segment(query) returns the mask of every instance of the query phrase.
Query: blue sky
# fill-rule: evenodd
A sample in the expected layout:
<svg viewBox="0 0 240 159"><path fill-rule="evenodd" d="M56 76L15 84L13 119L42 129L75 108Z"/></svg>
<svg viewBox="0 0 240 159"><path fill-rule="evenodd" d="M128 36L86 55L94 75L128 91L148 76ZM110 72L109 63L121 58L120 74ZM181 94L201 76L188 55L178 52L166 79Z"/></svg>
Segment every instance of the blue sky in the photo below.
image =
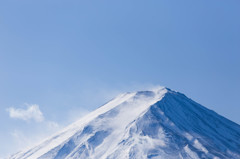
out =
<svg viewBox="0 0 240 159"><path fill-rule="evenodd" d="M0 2L0 126L0 143L6 143L0 145L0 157L15 152L20 148L30 145L77 119L77 118L98 107L121 92L145 89L158 85L162 85L181 92L203 105L240 124L240 104L239 100L240 80L240 0L203 0L199 1L191 0L153 0L149 1L137 0L129 1L125 0L117 1L104 0L100 1L78 0L39 0L35 1L29 0L9 0Z"/></svg>

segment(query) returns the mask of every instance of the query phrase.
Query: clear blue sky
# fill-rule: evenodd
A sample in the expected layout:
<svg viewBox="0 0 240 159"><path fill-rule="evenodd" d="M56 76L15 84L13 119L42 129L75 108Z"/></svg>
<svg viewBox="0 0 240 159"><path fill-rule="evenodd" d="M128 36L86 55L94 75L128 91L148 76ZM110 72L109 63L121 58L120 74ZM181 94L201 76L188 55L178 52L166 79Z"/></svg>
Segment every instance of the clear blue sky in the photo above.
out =
<svg viewBox="0 0 240 159"><path fill-rule="evenodd" d="M0 2L0 134L0 157L14 152L26 143L30 144L43 136L46 136L72 121L76 118L96 108L121 92L143 89L156 85L162 85L181 92L203 105L240 124L240 19L240 0L234 0L142 0L123 0L119 1L107 0L98 1L94 0L8 0ZM9 107L25 109L29 107L24 103L37 104L44 117L44 121L23 120L9 116Z"/></svg>

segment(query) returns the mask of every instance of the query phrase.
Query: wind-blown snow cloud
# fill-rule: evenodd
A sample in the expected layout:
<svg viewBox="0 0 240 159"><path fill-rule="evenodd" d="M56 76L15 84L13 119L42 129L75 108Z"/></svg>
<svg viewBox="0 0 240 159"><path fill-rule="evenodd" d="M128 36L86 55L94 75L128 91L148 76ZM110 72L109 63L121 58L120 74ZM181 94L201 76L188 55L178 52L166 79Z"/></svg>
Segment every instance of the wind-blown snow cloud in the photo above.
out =
<svg viewBox="0 0 240 159"><path fill-rule="evenodd" d="M14 118L24 120L26 121L33 120L37 122L42 122L44 119L43 113L41 111L38 105L36 104L31 105L27 104L26 103L27 107L26 109L19 108L15 108L11 107L6 110L9 112L9 116L12 118Z"/></svg>

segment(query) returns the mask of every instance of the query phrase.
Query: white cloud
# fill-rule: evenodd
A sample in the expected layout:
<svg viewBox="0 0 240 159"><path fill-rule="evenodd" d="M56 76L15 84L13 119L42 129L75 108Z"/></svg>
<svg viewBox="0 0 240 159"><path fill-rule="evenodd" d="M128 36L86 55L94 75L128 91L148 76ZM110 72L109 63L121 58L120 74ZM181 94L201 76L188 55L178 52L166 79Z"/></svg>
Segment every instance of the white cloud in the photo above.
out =
<svg viewBox="0 0 240 159"><path fill-rule="evenodd" d="M23 120L27 121L31 120L35 120L37 122L41 122L45 119L44 118L43 114L39 108L40 107L36 104L31 105L27 104L26 103L27 107L26 109L19 108L15 108L11 107L6 110L9 112L9 116L12 118L20 119Z"/></svg>
<svg viewBox="0 0 240 159"><path fill-rule="evenodd" d="M51 129L58 129L60 127L58 123L53 121L48 121L47 124L48 128Z"/></svg>

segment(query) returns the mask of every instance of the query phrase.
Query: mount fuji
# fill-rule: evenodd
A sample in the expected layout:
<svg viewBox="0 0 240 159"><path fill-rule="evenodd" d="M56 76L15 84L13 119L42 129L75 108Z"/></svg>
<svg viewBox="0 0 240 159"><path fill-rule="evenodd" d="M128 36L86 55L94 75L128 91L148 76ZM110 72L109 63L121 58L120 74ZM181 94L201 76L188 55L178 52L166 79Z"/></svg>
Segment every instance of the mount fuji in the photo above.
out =
<svg viewBox="0 0 240 159"><path fill-rule="evenodd" d="M130 93L125 93L118 96L104 105L52 136L45 140L40 144L30 149L12 155L9 159L149 159L182 159L180 158L193 159L207 158L214 159L240 159L240 125L237 124L219 115L213 111L206 108L190 99L183 94L176 92L164 87L146 91L141 91Z"/></svg>

